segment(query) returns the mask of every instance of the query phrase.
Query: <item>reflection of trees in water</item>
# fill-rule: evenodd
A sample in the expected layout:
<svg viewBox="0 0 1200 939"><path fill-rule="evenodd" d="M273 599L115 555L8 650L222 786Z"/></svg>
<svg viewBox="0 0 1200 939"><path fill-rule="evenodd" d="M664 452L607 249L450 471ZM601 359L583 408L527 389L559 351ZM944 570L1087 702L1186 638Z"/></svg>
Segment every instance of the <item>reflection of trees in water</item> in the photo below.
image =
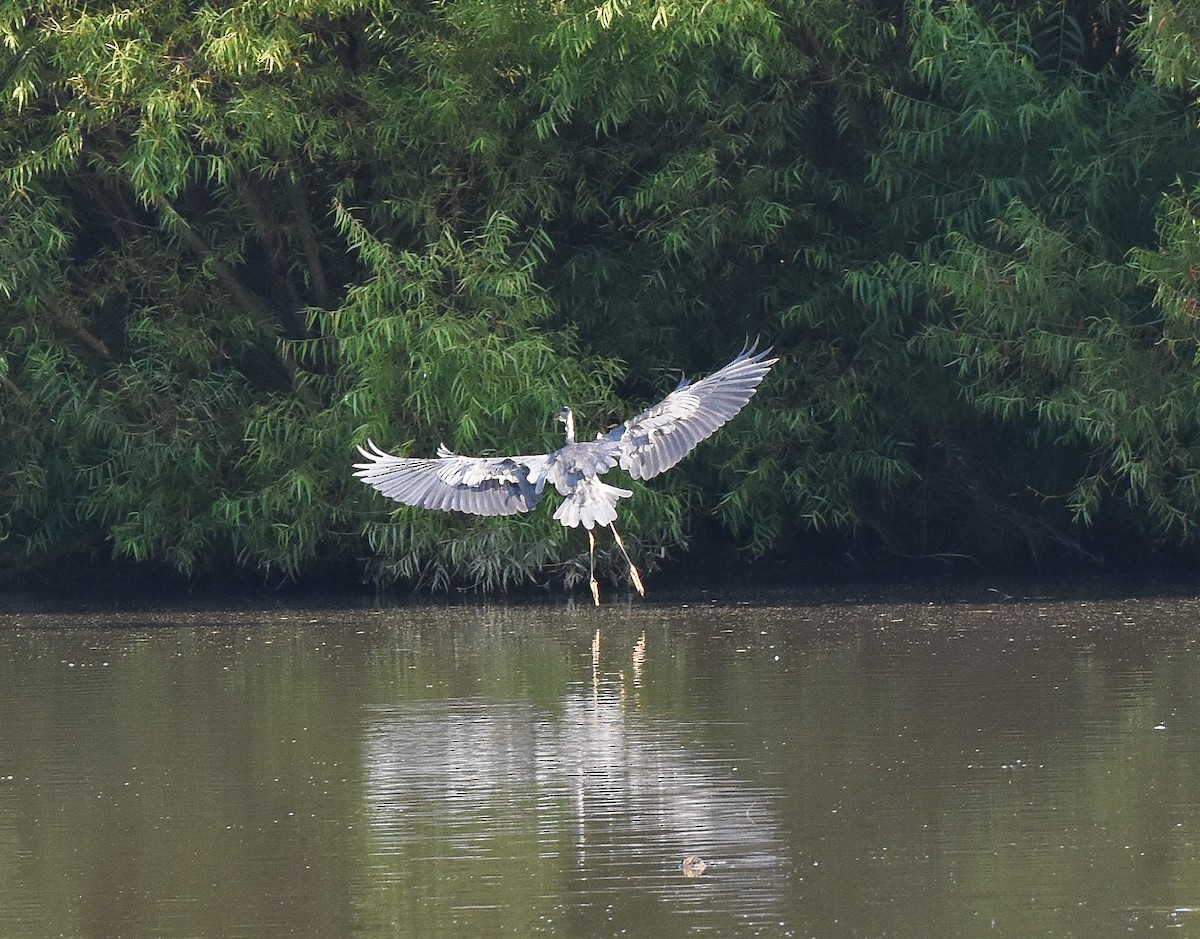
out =
<svg viewBox="0 0 1200 939"><path fill-rule="evenodd" d="M649 718L629 707L622 686L599 683L570 690L553 718L530 706L470 700L418 705L379 712L368 732L368 797L379 853L398 862L503 861L511 874L534 867L559 880L564 872L579 882L575 890L649 888L660 896L678 891L683 857L696 852L715 864L705 876L705 889L680 901L720 906L721 911L779 922L787 876L784 845L775 811L775 791L743 781L733 761L698 744L697 725Z"/></svg>

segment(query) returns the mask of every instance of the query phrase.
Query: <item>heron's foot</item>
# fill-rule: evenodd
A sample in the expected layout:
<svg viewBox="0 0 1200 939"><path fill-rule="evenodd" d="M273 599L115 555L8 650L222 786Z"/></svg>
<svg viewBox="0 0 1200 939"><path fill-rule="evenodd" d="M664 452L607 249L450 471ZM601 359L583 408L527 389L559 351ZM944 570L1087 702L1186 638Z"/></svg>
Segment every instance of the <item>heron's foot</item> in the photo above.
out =
<svg viewBox="0 0 1200 939"><path fill-rule="evenodd" d="M630 564L629 569L629 573L633 584L639 594L643 597L645 596L645 589L642 580L638 571L634 565Z"/></svg>
<svg viewBox="0 0 1200 939"><path fill-rule="evenodd" d="M589 583L595 604L598 608L600 606L599 585L595 575L595 537L591 529L588 529L589 549Z"/></svg>
<svg viewBox="0 0 1200 939"><path fill-rule="evenodd" d="M640 574L637 570L627 550L623 540L616 528L614 523L610 523L609 527L614 537L616 543L628 565L631 580L635 588L641 596L645 597L645 589Z"/></svg>

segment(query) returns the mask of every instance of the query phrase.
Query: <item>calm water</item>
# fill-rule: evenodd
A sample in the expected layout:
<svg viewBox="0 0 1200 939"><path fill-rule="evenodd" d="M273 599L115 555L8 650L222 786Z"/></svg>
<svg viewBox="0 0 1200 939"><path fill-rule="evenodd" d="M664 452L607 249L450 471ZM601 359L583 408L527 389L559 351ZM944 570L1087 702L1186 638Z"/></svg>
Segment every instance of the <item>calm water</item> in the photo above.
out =
<svg viewBox="0 0 1200 939"><path fill-rule="evenodd" d="M1200 935L1200 600L784 606L432 609L0 617L0 937L228 937L749 936L884 937ZM697 853L710 864L701 877L685 878L680 862Z"/></svg>

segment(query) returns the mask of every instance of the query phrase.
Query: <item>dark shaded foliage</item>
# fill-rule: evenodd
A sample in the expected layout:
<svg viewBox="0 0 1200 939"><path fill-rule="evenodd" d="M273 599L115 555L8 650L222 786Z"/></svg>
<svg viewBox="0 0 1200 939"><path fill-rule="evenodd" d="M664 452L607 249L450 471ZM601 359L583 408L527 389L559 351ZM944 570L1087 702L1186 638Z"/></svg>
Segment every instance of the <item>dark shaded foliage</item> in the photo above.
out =
<svg viewBox="0 0 1200 939"><path fill-rule="evenodd" d="M395 4L372 0L275 0L252 4L85 4L38 0L0 7L0 535L9 570L114 554L194 572L239 567L294 576L342 565L381 580L499 585L577 575L580 549L548 516L480 520L392 508L351 478L352 445L371 436L395 451L430 455L440 442L477 455L548 447L558 406L570 402L591 434L669 390L681 370L703 374L760 333L785 356L751 408L669 477L636 488L630 527L645 564L702 532L758 553L792 551L833 532L897 555L1008 557L1093 548L1090 531L1119 532L1130 544L1189 545L1200 509L1196 307L1199 24L1189 4L1080 1L1053 4L954 0L682 3Z"/></svg>

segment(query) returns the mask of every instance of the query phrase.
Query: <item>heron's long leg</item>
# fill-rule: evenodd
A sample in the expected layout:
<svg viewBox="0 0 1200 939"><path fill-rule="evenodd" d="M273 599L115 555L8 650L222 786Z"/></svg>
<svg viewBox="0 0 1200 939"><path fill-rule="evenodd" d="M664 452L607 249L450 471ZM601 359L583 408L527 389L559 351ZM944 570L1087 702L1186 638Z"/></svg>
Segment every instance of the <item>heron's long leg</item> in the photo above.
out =
<svg viewBox="0 0 1200 939"><path fill-rule="evenodd" d="M596 544L593 532L589 528L588 532L589 544L589 582L594 601L596 606L600 607L600 598L598 581L595 577L594 569L595 551Z"/></svg>
<svg viewBox="0 0 1200 939"><path fill-rule="evenodd" d="M645 597L645 590L640 575L632 561L628 553L621 537L615 527L615 523L609 523L609 526L614 536L615 540L629 567L629 573L633 584L641 596Z"/></svg>

